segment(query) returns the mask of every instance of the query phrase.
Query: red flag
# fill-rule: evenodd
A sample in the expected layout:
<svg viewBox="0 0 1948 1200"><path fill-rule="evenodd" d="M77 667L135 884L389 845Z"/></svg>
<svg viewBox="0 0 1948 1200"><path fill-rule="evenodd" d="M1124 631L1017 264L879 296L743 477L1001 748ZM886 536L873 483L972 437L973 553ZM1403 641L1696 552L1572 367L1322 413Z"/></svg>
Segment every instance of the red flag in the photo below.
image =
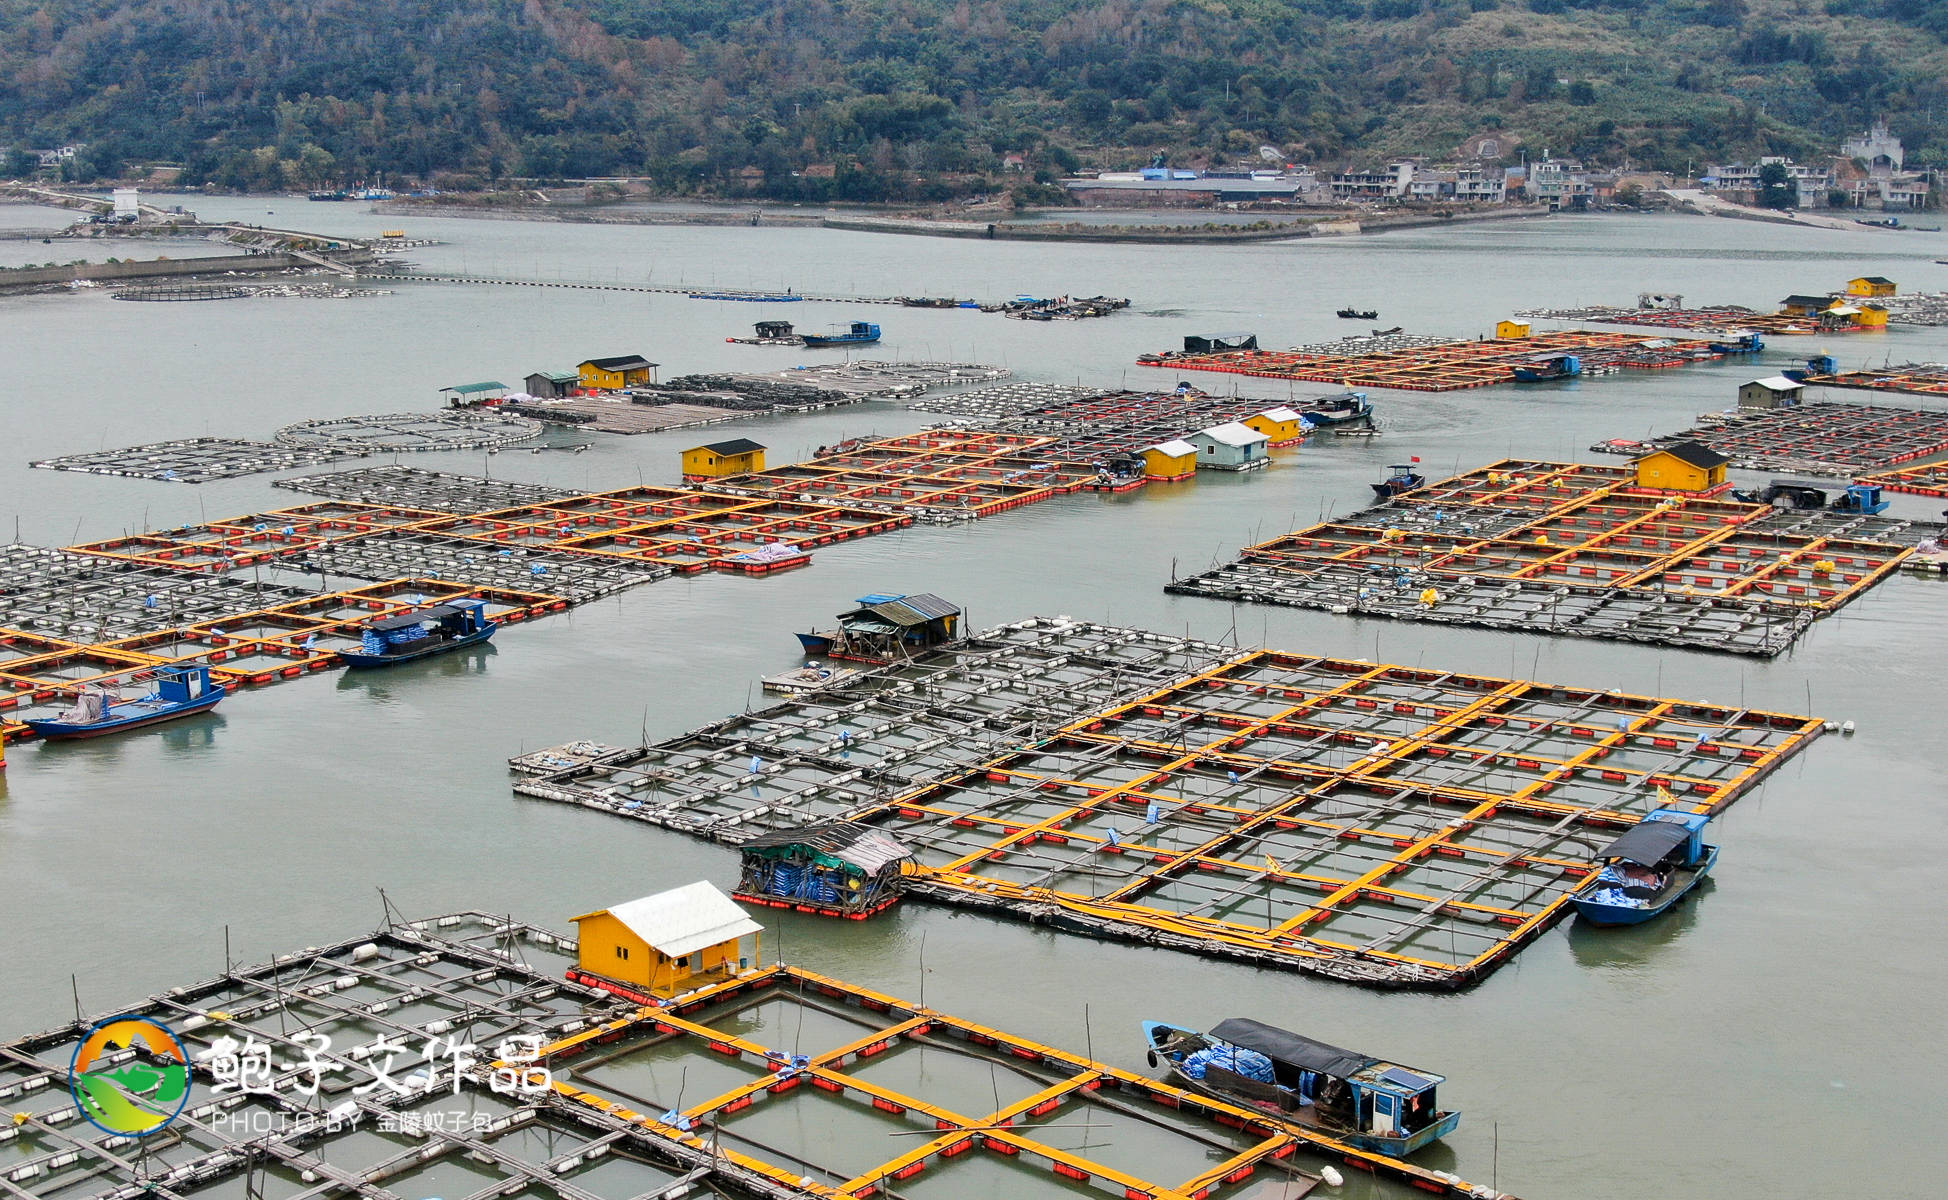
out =
<svg viewBox="0 0 1948 1200"><path fill-rule="evenodd" d="M1415 463L1419 463L1421 460L1419 456L1410 456L1410 462Z"/></svg>

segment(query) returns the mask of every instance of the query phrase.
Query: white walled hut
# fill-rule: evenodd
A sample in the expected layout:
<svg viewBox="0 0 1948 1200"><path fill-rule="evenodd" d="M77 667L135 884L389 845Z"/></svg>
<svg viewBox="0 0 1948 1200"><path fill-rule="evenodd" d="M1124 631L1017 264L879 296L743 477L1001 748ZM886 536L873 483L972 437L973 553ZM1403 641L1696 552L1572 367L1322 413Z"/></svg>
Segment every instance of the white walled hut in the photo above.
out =
<svg viewBox="0 0 1948 1200"><path fill-rule="evenodd" d="M1239 422L1231 422L1192 433L1186 440L1197 448L1197 467L1201 470L1241 471L1264 467L1268 464L1270 439L1267 435Z"/></svg>

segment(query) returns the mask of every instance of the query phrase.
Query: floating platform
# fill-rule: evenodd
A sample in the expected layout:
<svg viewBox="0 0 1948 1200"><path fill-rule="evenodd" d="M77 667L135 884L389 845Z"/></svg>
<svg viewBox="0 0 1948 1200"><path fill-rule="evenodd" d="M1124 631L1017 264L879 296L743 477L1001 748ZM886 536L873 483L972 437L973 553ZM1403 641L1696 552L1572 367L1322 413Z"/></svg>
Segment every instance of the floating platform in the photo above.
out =
<svg viewBox="0 0 1948 1200"><path fill-rule="evenodd" d="M509 760L510 769L529 774L547 774L623 752L621 748L597 742L583 740L570 742L526 753Z"/></svg>
<svg viewBox="0 0 1948 1200"><path fill-rule="evenodd" d="M389 464L275 480L272 486L335 500L347 500L369 505L399 507L444 514L469 515L525 505L547 504L578 495L574 490L556 487Z"/></svg>
<svg viewBox="0 0 1948 1200"><path fill-rule="evenodd" d="M1737 468L1852 478L1863 472L1888 469L1921 458L1948 453L1948 413L1867 405L1816 402L1774 409L1706 414L1698 427L1636 443L1620 441L1599 443L1590 448L1596 452L1635 455L1650 449L1688 442L1700 443L1727 457Z"/></svg>
<svg viewBox="0 0 1948 1200"><path fill-rule="evenodd" d="M1829 375L1809 374L1802 381L1808 385L1827 386L1934 396L1948 395L1948 363L1909 363L1901 365L1841 372Z"/></svg>
<svg viewBox="0 0 1948 1200"><path fill-rule="evenodd" d="M1948 498L1948 462L1935 462L1904 467L1897 470L1869 474L1861 477L1860 482L1879 485L1886 490L1939 498Z"/></svg>
<svg viewBox="0 0 1948 1200"><path fill-rule="evenodd" d="M1091 399L1112 393L1113 389L1017 381L953 394L927 396L914 401L909 407L916 410L983 423L1016 417L1038 409Z"/></svg>
<svg viewBox="0 0 1948 1200"><path fill-rule="evenodd" d="M1302 381L1438 393L1514 382L1514 367L1550 355L1570 354L1580 358L1585 376L1625 369L1657 369L1726 358L1709 340L1646 338L1639 335L1593 331L1561 331L1511 339L1472 341L1418 341L1387 349L1356 348L1363 340L1392 344L1408 335L1396 335L1391 339L1356 339L1343 351L1303 347L1285 351L1243 350L1202 353L1166 352L1138 357L1138 365L1174 370L1207 371Z"/></svg>
<svg viewBox="0 0 1948 1200"><path fill-rule="evenodd" d="M544 428L539 422L514 414L482 410L450 410L434 412L399 413L311 419L280 428L273 436L278 445L351 454L483 449L510 445L538 437Z"/></svg>
<svg viewBox="0 0 1948 1200"><path fill-rule="evenodd" d="M1168 584L1171 593L1371 616L1616 640L1769 657L1785 651L1816 619L1845 605L1891 574L1912 548L1888 537L1907 523L1838 517L1828 522L1732 500L1638 494L1629 468L1526 460L1506 460L1439 482L1396 500L1247 547L1236 561Z"/></svg>
<svg viewBox="0 0 1948 1200"><path fill-rule="evenodd" d="M626 394L610 397L583 396L504 403L496 409L544 422L604 433L630 435L709 426L747 418L753 415L750 411L687 403L647 404L633 402Z"/></svg>
<svg viewBox="0 0 1948 1200"><path fill-rule="evenodd" d="M239 966L100 1015L159 1022L178 1039L192 1069L185 1107L149 1151L88 1125L62 1082L91 1017L0 1044L0 1098L17 1115L1 1132L10 1190L20 1200L75 1196L199 1200L258 1195L390 1197L441 1193L481 1200L518 1193L574 1200L669 1200L706 1193L746 1200L858 1200L926 1195L938 1179L954 1194L1054 1200L1084 1191L1147 1200L1248 1197L1234 1188L1249 1181L1302 1197L1331 1163L1460 1200L1513 1200L1487 1186L1371 1152L1145 1075L811 971L778 965L749 969L655 1009L581 980L574 939L500 916L471 912L407 921L391 915L373 934ZM219 1039L247 1038L266 1047L270 1073L251 1094L215 1094ZM326 1063L317 1098L304 1097L314 1053Z"/></svg>
<svg viewBox="0 0 1948 1200"><path fill-rule="evenodd" d="M688 488L645 486L559 497L554 490L394 466L291 480L333 499L54 550L28 546L0 547L0 638L15 635L48 643L0 684L18 706L52 701L57 687L81 681L111 682L164 661L209 663L248 683L273 682L337 664L338 639L366 619L445 600L481 599L501 624L551 612L676 574L715 570L760 574L803 564L803 551L913 525L978 519L1105 484L1098 465L1059 458L1052 437L951 429L849 443L821 458ZM36 715L21 707L0 720L0 735L21 736L18 715ZM1120 489L1145 486L1141 476L1109 481ZM780 542L802 552L775 561ZM261 631L239 635L239 621Z"/></svg>
<svg viewBox="0 0 1948 1200"><path fill-rule="evenodd" d="M1277 407L1305 407L1313 397L1297 397L1284 401L1213 395L1193 389L1160 393L1073 388L1051 396L1037 406L1009 415L995 413L978 418L981 430L1046 440L1042 453L1068 461L1105 464L1115 460L1132 461L1146 449L1218 425L1235 422ZM1011 394L991 406L978 391L969 407L979 409L1006 408L1015 401ZM1123 478L1105 483L1106 490L1121 490L1132 482ZM948 430L962 427L958 421L935 427ZM945 405L952 405L963 397L947 397ZM1297 444L1298 438L1280 445Z"/></svg>
<svg viewBox="0 0 1948 1200"><path fill-rule="evenodd" d="M198 437L60 457L30 462L30 467L44 469L193 484L266 472L311 466L347 457L345 451L328 447L297 447L230 438Z"/></svg>
<svg viewBox="0 0 1948 1200"><path fill-rule="evenodd" d="M1570 898L1596 878L1596 856L1617 832L1669 801L1719 813L1822 730L1818 719L1604 691L1229 646L1061 619L1037 619L1000 627L813 696L725 719L664 742L516 783L515 791L732 843L810 821L849 820L875 826L913 849L919 860L906 894L1085 934L1308 972L1364 986L1451 990L1483 979L1570 910Z"/></svg>
<svg viewBox="0 0 1948 1200"><path fill-rule="evenodd" d="M1856 325L1848 321L1823 322L1814 317L1776 312L1762 312L1734 304L1685 308L1644 308L1609 306L1521 311L1516 317L1550 320L1582 321L1693 332L1733 334L1747 331L1781 336L1840 334L1867 331L1879 331L1879 327ZM1881 299L1870 301L1877 307L1886 307Z"/></svg>

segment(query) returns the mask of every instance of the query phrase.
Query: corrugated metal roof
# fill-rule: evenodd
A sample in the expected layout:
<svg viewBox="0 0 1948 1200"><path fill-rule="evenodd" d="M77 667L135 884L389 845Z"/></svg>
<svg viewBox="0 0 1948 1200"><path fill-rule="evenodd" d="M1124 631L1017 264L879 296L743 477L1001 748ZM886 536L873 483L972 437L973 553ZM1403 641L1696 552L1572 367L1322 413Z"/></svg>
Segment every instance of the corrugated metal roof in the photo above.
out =
<svg viewBox="0 0 1948 1200"><path fill-rule="evenodd" d="M506 385L498 381L483 381L479 382L451 386L440 390L462 394L473 394L490 390L505 389Z"/></svg>
<svg viewBox="0 0 1948 1200"><path fill-rule="evenodd" d="M1196 454L1196 448L1193 444L1181 439L1175 439L1146 448L1175 457Z"/></svg>
<svg viewBox="0 0 1948 1200"><path fill-rule="evenodd" d="M920 593L901 596L898 602L930 618L958 615L962 611L959 606L930 593Z"/></svg>
<svg viewBox="0 0 1948 1200"><path fill-rule="evenodd" d="M835 821L765 833L744 843L746 848L771 848L802 845L856 867L869 875L890 864L913 856L904 844L877 829L855 822Z"/></svg>
<svg viewBox="0 0 1948 1200"><path fill-rule="evenodd" d="M1751 381L1747 386L1762 386L1773 391L1781 391L1802 388L1803 384L1781 375Z"/></svg>
<svg viewBox="0 0 1948 1200"><path fill-rule="evenodd" d="M1203 430L1191 435L1192 438L1205 437L1226 445L1241 447L1268 441L1268 436L1239 422L1230 422Z"/></svg>
<svg viewBox="0 0 1948 1200"><path fill-rule="evenodd" d="M1290 408L1281 406L1265 410L1261 415L1277 421L1295 421L1301 419L1301 414Z"/></svg>
<svg viewBox="0 0 1948 1200"><path fill-rule="evenodd" d="M747 438L737 438L694 448L708 450L720 455L734 455L766 450L765 446Z"/></svg>
<svg viewBox="0 0 1948 1200"><path fill-rule="evenodd" d="M724 942L761 931L762 927L707 880L690 884L605 909L651 947L670 957L681 957ZM576 921L600 915L600 911L577 916Z"/></svg>

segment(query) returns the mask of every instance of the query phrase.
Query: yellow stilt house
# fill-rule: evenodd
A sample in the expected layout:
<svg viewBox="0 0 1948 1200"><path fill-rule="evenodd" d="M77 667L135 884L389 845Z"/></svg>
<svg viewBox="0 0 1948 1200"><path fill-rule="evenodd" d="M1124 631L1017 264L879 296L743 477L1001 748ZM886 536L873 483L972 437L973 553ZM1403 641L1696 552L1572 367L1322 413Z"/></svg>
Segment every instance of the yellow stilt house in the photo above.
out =
<svg viewBox="0 0 1948 1200"><path fill-rule="evenodd" d="M766 447L749 439L738 438L691 448L682 452L682 474L688 482L765 470Z"/></svg>
<svg viewBox="0 0 1948 1200"><path fill-rule="evenodd" d="M731 978L756 964L762 927L712 884L703 881L574 917L579 933L578 973L595 977L585 982L619 985L623 991L664 999ZM743 953L742 938L753 937L749 956Z"/></svg>
<svg viewBox="0 0 1948 1200"><path fill-rule="evenodd" d="M1195 474L1197 458L1197 447L1179 438L1148 447L1142 451L1146 475L1153 479L1168 481L1189 478Z"/></svg>
<svg viewBox="0 0 1948 1200"><path fill-rule="evenodd" d="M614 390L653 383L656 364L638 355L626 355L582 361L577 368L581 386L590 389Z"/></svg>
<svg viewBox="0 0 1948 1200"><path fill-rule="evenodd" d="M1633 459L1637 488L1664 492L1709 493L1728 487L1727 470L1730 460L1725 456L1699 443L1686 441L1650 451Z"/></svg>

